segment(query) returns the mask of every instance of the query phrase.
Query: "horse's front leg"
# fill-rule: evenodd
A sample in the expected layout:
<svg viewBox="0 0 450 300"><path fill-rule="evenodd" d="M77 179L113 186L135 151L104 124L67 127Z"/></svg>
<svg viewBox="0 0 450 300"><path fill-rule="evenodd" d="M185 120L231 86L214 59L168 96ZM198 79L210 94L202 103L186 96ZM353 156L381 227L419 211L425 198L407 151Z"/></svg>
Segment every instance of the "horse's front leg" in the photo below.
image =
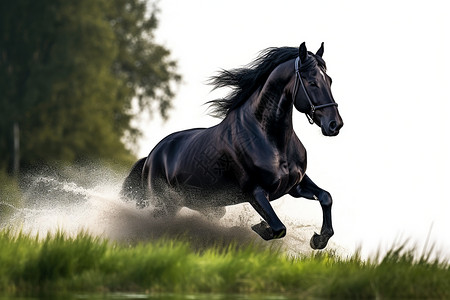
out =
<svg viewBox="0 0 450 300"><path fill-rule="evenodd" d="M321 204L323 215L323 222L320 235L315 232L311 239L310 244L313 249L323 249L327 246L328 241L334 233L332 226L331 208L332 206L332 198L329 192L326 191L317 186L306 174L300 183L291 190L289 194L295 197L302 197L313 200L318 200Z"/></svg>
<svg viewBox="0 0 450 300"><path fill-rule="evenodd" d="M268 240L285 237L286 233L286 228L280 220L273 209L269 201L269 197L266 191L260 187L256 187L253 193L253 199L249 201L253 207L260 215L264 220L260 223L251 227L257 233L265 240Z"/></svg>

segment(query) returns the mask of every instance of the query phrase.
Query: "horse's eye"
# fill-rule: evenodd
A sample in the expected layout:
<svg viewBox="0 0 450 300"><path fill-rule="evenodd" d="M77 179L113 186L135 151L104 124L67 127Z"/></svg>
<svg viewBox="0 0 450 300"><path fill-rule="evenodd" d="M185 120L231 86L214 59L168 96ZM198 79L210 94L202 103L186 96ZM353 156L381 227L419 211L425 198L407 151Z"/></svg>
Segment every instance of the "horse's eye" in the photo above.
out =
<svg viewBox="0 0 450 300"><path fill-rule="evenodd" d="M311 87L318 87L318 85L316 81L310 81L309 84Z"/></svg>

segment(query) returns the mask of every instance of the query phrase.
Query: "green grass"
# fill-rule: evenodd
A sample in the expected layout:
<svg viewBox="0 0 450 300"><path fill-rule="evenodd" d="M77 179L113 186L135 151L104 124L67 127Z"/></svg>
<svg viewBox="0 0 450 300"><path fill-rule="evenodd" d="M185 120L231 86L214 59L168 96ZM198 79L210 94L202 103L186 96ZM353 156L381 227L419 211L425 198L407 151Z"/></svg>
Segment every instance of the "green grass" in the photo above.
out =
<svg viewBox="0 0 450 300"><path fill-rule="evenodd" d="M300 298L310 297L335 298L450 298L450 273L448 262L433 261L424 257L418 258L401 246L392 250L383 257L363 261L357 254L343 259L329 252L317 252L313 255L297 258L292 258L276 250L253 246L239 247L215 247L194 251L188 242L164 240L133 245L118 244L82 233L73 239L62 233L42 238L38 238L25 234L3 230L0 234L0 291L9 295L33 295L52 292L64 293L130 292L150 293L155 292L182 293L265 293L290 295Z"/></svg>

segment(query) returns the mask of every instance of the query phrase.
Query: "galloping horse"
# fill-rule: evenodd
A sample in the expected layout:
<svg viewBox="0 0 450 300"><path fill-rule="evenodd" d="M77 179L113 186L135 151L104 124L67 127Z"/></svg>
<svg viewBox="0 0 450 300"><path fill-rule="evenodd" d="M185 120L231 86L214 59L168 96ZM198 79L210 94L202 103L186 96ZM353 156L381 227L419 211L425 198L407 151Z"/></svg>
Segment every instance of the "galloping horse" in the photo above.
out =
<svg viewBox="0 0 450 300"><path fill-rule="evenodd" d="M136 200L138 207L146 207L150 201L155 207L154 215L163 216L175 215L183 206L220 218L225 214L225 206L248 201L264 220L251 227L265 240L280 238L286 235L286 228L276 214L270 202L286 194L320 201L323 213L323 222L320 235L315 232L310 242L312 249L324 249L333 233L331 213L332 199L330 193L318 187L306 174L307 159L305 148L294 131L292 120L293 107L305 114L311 124L318 124L325 136L336 136L343 124L330 89L331 79L326 73L326 65L322 57L324 50L323 42L315 54L308 51L303 42L298 49L290 47L272 48L264 50L254 62L243 68L222 71L210 79L215 88L231 87L232 91L227 97L209 102L214 109L215 114L224 118L218 125L208 128L191 129L174 133L164 138L149 154L134 165L122 188L122 196Z"/></svg>

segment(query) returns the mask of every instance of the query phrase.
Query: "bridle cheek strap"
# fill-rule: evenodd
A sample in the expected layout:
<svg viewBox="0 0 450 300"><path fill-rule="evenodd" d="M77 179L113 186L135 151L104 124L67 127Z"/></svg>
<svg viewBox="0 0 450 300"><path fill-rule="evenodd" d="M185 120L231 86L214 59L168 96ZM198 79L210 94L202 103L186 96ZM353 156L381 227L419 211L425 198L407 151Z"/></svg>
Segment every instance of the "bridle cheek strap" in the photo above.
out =
<svg viewBox="0 0 450 300"><path fill-rule="evenodd" d="M325 107L336 106L337 108L338 104L336 103L329 103L315 106L312 102L301 78L299 65L300 63L300 59L298 56L295 61L295 67L296 79L294 87L293 98L294 103L297 95L299 83L310 105L310 112L305 114L310 124L314 124L314 117L315 113L318 109L327 108Z"/></svg>

